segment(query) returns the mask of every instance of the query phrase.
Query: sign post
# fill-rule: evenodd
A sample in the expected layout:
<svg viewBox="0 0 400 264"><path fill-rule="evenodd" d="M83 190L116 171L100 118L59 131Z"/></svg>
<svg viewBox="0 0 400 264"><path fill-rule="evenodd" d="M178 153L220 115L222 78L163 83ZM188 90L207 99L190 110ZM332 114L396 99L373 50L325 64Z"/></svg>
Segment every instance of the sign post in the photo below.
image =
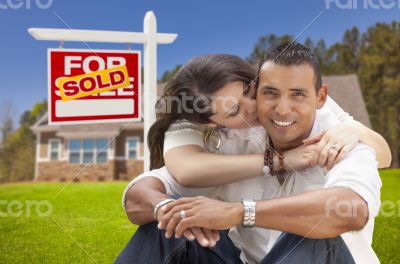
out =
<svg viewBox="0 0 400 264"><path fill-rule="evenodd" d="M60 29L42 28L29 28L28 31L35 39L39 40L58 41L62 43L69 41L76 41L83 42L89 47L86 43L87 42L127 43L126 44L140 43L144 45L144 78L143 82L144 90L144 98L143 102L144 106L143 112L144 124L144 171L148 171L150 163L149 159L150 155L147 143L147 134L151 125L155 120L155 106L157 91L157 44L171 44L176 38L178 34L157 33L157 24L154 12L150 11L146 13L144 20L144 28L143 32L125 32L111 31L89 30Z"/></svg>

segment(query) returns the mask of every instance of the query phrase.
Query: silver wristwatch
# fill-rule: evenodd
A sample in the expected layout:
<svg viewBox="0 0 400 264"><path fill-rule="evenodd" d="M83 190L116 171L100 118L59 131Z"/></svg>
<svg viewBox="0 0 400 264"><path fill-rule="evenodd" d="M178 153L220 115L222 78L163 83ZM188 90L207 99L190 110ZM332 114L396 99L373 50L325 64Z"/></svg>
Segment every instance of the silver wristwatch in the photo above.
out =
<svg viewBox="0 0 400 264"><path fill-rule="evenodd" d="M242 226L248 228L249 228L253 227L255 223L255 219L256 203L254 200L246 199L242 199L242 201L244 208L244 213Z"/></svg>

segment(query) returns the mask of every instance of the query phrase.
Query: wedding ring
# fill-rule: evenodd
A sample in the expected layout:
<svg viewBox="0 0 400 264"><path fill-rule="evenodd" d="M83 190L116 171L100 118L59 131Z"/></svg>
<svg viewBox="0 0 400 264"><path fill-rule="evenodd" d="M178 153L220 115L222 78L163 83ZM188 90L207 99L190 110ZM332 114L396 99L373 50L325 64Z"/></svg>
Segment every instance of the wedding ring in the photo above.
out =
<svg viewBox="0 0 400 264"><path fill-rule="evenodd" d="M333 149L337 151L338 151L338 144L335 144L331 146L331 149Z"/></svg>
<svg viewBox="0 0 400 264"><path fill-rule="evenodd" d="M184 209L183 211L182 209L180 213L181 219L184 219L186 216Z"/></svg>

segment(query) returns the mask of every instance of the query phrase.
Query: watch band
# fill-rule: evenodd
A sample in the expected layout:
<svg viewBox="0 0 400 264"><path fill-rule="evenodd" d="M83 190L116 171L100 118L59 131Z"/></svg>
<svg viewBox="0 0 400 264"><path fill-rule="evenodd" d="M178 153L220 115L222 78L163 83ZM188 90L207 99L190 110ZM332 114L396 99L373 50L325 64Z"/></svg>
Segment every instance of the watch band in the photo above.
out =
<svg viewBox="0 0 400 264"><path fill-rule="evenodd" d="M155 220L157 220L157 213L160 208L165 205L171 202L176 201L176 199L167 199L160 201L154 208L153 215Z"/></svg>
<svg viewBox="0 0 400 264"><path fill-rule="evenodd" d="M246 199L242 199L242 201L244 208L244 213L242 226L248 228L250 228L254 226L255 222L255 216L256 202L253 200Z"/></svg>

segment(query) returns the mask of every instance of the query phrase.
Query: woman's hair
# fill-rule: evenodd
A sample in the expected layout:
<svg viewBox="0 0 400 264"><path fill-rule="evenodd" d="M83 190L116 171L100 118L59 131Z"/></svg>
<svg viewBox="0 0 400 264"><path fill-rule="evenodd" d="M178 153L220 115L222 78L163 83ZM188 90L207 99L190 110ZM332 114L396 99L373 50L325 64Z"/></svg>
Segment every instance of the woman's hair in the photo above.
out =
<svg viewBox="0 0 400 264"><path fill-rule="evenodd" d="M249 84L256 78L256 70L249 64L237 56L221 54L219 55L208 55L196 57L187 62L166 85L163 95L157 100L156 107L156 115L157 119L148 132L148 144L150 151L150 169L155 169L164 166L163 150L164 140L164 135L171 124L179 120L185 119L196 124L203 124L210 123L209 117L214 114L211 109L212 95L229 83L239 81Z"/></svg>

